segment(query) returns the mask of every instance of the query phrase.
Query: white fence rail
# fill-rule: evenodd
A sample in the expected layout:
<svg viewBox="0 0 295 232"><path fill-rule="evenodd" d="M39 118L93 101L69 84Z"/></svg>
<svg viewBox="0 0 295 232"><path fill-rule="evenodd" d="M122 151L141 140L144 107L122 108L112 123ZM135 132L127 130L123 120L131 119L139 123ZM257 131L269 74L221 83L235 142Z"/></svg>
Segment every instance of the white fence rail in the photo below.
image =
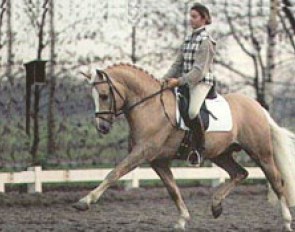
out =
<svg viewBox="0 0 295 232"><path fill-rule="evenodd" d="M6 173L0 173L0 192L5 192L5 184L19 184L21 183L28 184L28 192L42 192L42 183L51 183L74 182L102 181L112 169L96 169L74 170L42 170L42 168L38 166L39 167L30 167L27 171ZM183 168L172 168L175 179L189 180L187 179L196 180L213 180L216 185L223 182L229 178L228 174L220 168L216 167L212 167L190 168L187 167ZM119 179L130 182L129 186L134 188L139 187L140 180L155 180L159 179L156 173L150 168L138 168ZM249 173L248 179L264 179L265 177L260 168L250 167L246 168Z"/></svg>

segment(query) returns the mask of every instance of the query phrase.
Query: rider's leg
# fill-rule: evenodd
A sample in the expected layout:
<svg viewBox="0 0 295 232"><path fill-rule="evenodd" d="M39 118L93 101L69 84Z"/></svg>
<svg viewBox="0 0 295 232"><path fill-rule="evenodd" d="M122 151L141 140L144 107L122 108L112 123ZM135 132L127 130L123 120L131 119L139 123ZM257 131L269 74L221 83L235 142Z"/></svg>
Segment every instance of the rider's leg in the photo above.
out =
<svg viewBox="0 0 295 232"><path fill-rule="evenodd" d="M205 150L205 131L200 117L199 114L191 121L190 126L190 127L192 135L192 143L191 145L192 149L192 153L195 155L188 161L191 161L192 164L201 164L203 160L203 154Z"/></svg>
<svg viewBox="0 0 295 232"><path fill-rule="evenodd" d="M205 133L203 124L199 115L200 109L202 105L212 86L202 82L199 83L199 84L192 88L190 88L190 95L189 116L191 120L191 124L190 128L192 131L192 147L195 152L197 156L197 159L193 162L194 164L199 163L199 164L202 162L203 158L203 153L205 149Z"/></svg>
<svg viewBox="0 0 295 232"><path fill-rule="evenodd" d="M192 121L197 115L198 115L202 105L212 86L203 82L200 82L200 83L190 89L190 99L189 112L189 116Z"/></svg>

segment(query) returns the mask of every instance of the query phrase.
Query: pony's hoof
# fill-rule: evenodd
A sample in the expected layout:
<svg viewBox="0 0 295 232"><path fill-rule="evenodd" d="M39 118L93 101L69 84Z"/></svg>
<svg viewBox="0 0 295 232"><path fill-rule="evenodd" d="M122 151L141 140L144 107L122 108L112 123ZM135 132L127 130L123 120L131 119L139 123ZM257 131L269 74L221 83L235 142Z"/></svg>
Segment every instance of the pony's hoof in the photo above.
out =
<svg viewBox="0 0 295 232"><path fill-rule="evenodd" d="M283 231L286 232L288 232L293 231L291 227L291 224L286 224L284 227Z"/></svg>
<svg viewBox="0 0 295 232"><path fill-rule="evenodd" d="M181 231L185 231L185 226L179 224L175 224L173 227L173 231L177 232Z"/></svg>
<svg viewBox="0 0 295 232"><path fill-rule="evenodd" d="M80 211L85 211L89 209L90 209L90 207L87 203L78 201L78 202L72 205L72 207Z"/></svg>
<svg viewBox="0 0 295 232"><path fill-rule="evenodd" d="M216 219L217 218L221 215L222 211L222 205L220 202L218 205L214 206L212 204L212 209L211 207L213 217Z"/></svg>

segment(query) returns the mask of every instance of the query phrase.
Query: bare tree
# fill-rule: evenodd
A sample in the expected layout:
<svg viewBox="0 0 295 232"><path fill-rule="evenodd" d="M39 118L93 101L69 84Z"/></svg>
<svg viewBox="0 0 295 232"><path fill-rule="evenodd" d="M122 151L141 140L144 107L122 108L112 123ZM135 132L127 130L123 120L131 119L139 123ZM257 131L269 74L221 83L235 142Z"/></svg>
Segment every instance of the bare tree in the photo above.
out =
<svg viewBox="0 0 295 232"><path fill-rule="evenodd" d="M248 22L248 26L247 33L245 28L242 29L238 28L234 21L239 21L237 19L233 20L233 18L230 14L228 9L229 5L226 0L224 8L226 19L228 23L231 33L238 45L245 54L252 60L254 69L254 76L250 79L254 80L253 84L256 92L256 96L258 101L264 106L266 105L264 98L264 87L262 79L264 78L265 74L265 65L263 62L261 51L261 44L257 37L257 35L254 31L253 23L252 4L252 0L248 0L248 10L247 14ZM243 74L238 70L234 73L240 73L240 77L247 77L250 75ZM219 63L225 67L226 67L223 63ZM227 65L230 66L232 65Z"/></svg>
<svg viewBox="0 0 295 232"><path fill-rule="evenodd" d="M291 6L292 7L294 8L294 4L292 5L290 0L282 0L283 6L283 11L285 14L291 26L291 28L293 31L293 35L295 35L295 18L294 14L291 10Z"/></svg>
<svg viewBox="0 0 295 232"><path fill-rule="evenodd" d="M4 41L3 43L2 39L3 34L2 31L3 25L3 21L7 5L7 0L2 0L0 3L0 50L2 49Z"/></svg>
<svg viewBox="0 0 295 232"><path fill-rule="evenodd" d="M36 59L41 60L43 51L46 45L44 41L44 31L46 22L46 18L49 7L49 0L44 0L41 8L41 12L39 16L40 6L36 3L31 0L24 0L26 6L25 10L30 20L32 26L37 32L38 41L37 50L37 54ZM40 139L39 130L39 106L40 94L41 90L38 85L35 85L34 92L34 130L34 134L33 141L30 152L32 156L32 165L39 165L40 161L38 155L38 151ZM37 18L41 15L40 19Z"/></svg>
<svg viewBox="0 0 295 232"><path fill-rule="evenodd" d="M295 39L294 41L295 34L289 29L289 25L288 27L286 20L287 22L286 16L285 18L281 12L278 12L279 18L282 25L283 29L286 34L288 39L289 39L291 47L293 48L295 54Z"/></svg>
<svg viewBox="0 0 295 232"><path fill-rule="evenodd" d="M6 48L6 59L1 62L5 68L3 69L4 71L4 75L8 80L10 91L8 91L9 95L9 96L6 103L5 104L5 112L7 116L7 119L10 120L11 116L11 109L14 102L15 102L13 98L13 91L12 91L14 84L14 79L12 75L13 55L12 49L13 47L13 42L12 21L11 4L11 0L3 0L0 4L0 50L5 50L2 48ZM4 16L6 16L5 19L6 19L4 22ZM4 25L5 21L7 23ZM5 33L3 32L4 30L5 28Z"/></svg>
<svg viewBox="0 0 295 232"><path fill-rule="evenodd" d="M14 98L13 91L12 91L14 87L14 79L12 74L13 56L13 44L14 38L13 40L12 23L11 3L11 0L7 0L7 54L6 71L5 76L7 77L10 84L11 91L9 91L10 94L9 99L7 105L7 110L9 120L11 117L11 111L12 105L14 101L13 98Z"/></svg>
<svg viewBox="0 0 295 232"><path fill-rule="evenodd" d="M219 56L216 61L220 65L236 75L240 76L242 80L241 85L248 85L253 86L255 91L257 100L266 108L268 108L269 100L265 98L271 95L271 85L266 84L267 82L271 82L273 79L275 64L275 38L278 32L278 23L276 18L278 14L278 1L272 1L271 9L268 21L268 24L267 22L265 13L258 10L257 2L252 0L248 0L247 5L247 12L244 11L245 7L241 8L243 11L239 10L233 11L232 4L226 1L224 6L225 18L228 23L230 33L241 50L245 55L249 57L253 65L253 74L245 73L234 67L229 61L225 61ZM237 4L237 8L242 6ZM265 8L262 4L260 7Z"/></svg>
<svg viewBox="0 0 295 232"><path fill-rule="evenodd" d="M123 59L129 59L133 63L139 63L140 65L149 66L154 69L159 70L163 65L162 61L168 60L168 56L172 54L175 49L180 43L178 39L182 38L183 33L181 33L183 29L183 13L178 8L183 6L182 2L176 1L170 1L156 2L152 1L148 3L140 0L128 1L128 14L123 18L129 20L120 20L120 24L125 27L129 33L123 37L122 35L118 38L119 42L123 40L128 41L128 45L120 48ZM165 4L170 4L169 10L159 4L167 5Z"/></svg>
<svg viewBox="0 0 295 232"><path fill-rule="evenodd" d="M273 96L273 80L275 69L275 58L276 44L276 40L278 29L278 23L277 19L278 13L278 7L279 1L277 0L271 0L270 7L270 12L268 24L267 29L267 59L265 79L266 90L265 95L266 101L268 108L272 108Z"/></svg>
<svg viewBox="0 0 295 232"><path fill-rule="evenodd" d="M50 79L49 84L49 99L47 125L47 134L48 138L47 145L47 152L49 155L54 153L55 149L55 120L54 116L55 104L55 89L56 85L55 70L55 60L56 56L55 51L55 43L56 39L54 23L54 0L50 0L49 6L50 24L50 62L49 75Z"/></svg>

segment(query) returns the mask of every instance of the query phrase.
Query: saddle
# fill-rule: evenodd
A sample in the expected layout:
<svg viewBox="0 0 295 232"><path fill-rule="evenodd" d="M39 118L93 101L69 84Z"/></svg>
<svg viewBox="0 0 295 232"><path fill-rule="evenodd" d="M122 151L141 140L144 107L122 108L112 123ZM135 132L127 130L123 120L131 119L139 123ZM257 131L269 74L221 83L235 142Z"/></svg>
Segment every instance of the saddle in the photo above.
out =
<svg viewBox="0 0 295 232"><path fill-rule="evenodd" d="M190 120L188 113L189 106L190 100L189 87L186 85L182 86L181 86L177 89L177 93L179 97L179 102L178 106L180 114L186 126L189 128L192 120ZM178 150L179 155L186 155L191 151L192 135L191 131L189 130L184 133L185 134L184 138ZM211 114L214 118L214 115L208 110L204 100L204 102L201 107L200 111L200 115L203 126L205 131L208 129L209 125L209 117ZM214 85L209 92L206 98L207 99L213 99L217 97L217 95Z"/></svg>
<svg viewBox="0 0 295 232"><path fill-rule="evenodd" d="M178 106L180 114L183 119L186 126L189 127L191 121L189 117L188 112L190 101L189 87L186 85L182 86L180 86L177 91L177 93L179 97L179 102ZM209 115L213 116L211 112L208 110L204 100L204 102L201 107L200 112L201 120L203 124L204 128L204 130L208 129L209 123ZM207 99L213 99L217 97L217 95L214 85L209 92L206 98Z"/></svg>

